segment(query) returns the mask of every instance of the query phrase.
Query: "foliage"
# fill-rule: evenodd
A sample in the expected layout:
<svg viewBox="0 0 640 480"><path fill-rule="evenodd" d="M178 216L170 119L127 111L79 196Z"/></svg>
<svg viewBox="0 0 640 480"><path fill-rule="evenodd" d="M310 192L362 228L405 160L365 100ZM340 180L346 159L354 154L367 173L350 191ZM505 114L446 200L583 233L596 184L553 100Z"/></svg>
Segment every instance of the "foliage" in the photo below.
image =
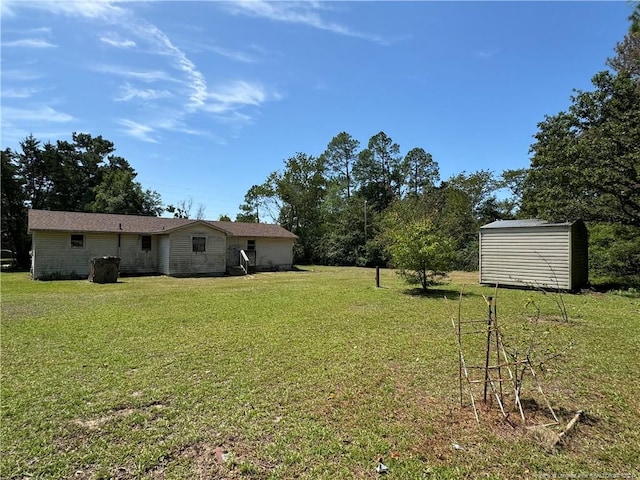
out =
<svg viewBox="0 0 640 480"><path fill-rule="evenodd" d="M424 291L433 283L435 278L441 276L449 270L452 264L454 251L452 241L435 228L433 222L427 219L406 222L402 221L402 225L397 225L391 230L386 232L386 249L390 256L393 265L399 270L399 274L410 284L419 284Z"/></svg>
<svg viewBox="0 0 640 480"><path fill-rule="evenodd" d="M18 266L26 267L29 263L29 252L27 234L27 216L25 204L25 197L22 184L17 175L17 166L11 162L11 151L1 151L1 204L0 208L1 222L2 248L10 250L15 254L15 261Z"/></svg>
<svg viewBox="0 0 640 480"><path fill-rule="evenodd" d="M2 152L2 190L3 194L2 215L3 245L10 245L17 255L18 262L23 268L29 265L29 240L26 234L28 208L70 211L150 215L159 215L162 211L160 195L156 191L146 190L135 180L136 172L125 159L114 154L115 150L113 143L100 136L94 137L89 134L73 132L71 142L58 140L55 144L49 143L44 145L31 134L21 142L19 151L7 149Z"/></svg>
<svg viewBox="0 0 640 480"><path fill-rule="evenodd" d="M353 174L360 187L360 193L365 197L372 208L377 212L381 212L395 200L399 198L404 184L405 175L400 155L400 146L382 131L368 139L368 147L360 152L358 159L354 166Z"/></svg>
<svg viewBox="0 0 640 480"><path fill-rule="evenodd" d="M640 272L640 227L601 223L594 223L589 225L589 263L591 271L594 277L603 276L624 277L636 275Z"/></svg>
<svg viewBox="0 0 640 480"><path fill-rule="evenodd" d="M403 161L403 168L407 175L407 188L410 194L418 196L435 188L436 183L439 179L439 167L437 162L433 160L433 156L420 147L416 147L408 152Z"/></svg>
<svg viewBox="0 0 640 480"><path fill-rule="evenodd" d="M322 155L324 161L332 179L335 179L342 189L346 189L346 198L350 199L353 186L352 172L354 163L358 156L357 151L361 143L346 132L341 132L330 141L325 151Z"/></svg>
<svg viewBox="0 0 640 480"><path fill-rule="evenodd" d="M182 200L178 202L175 206L172 204L168 205L165 210L170 213L173 213L174 218L181 218L183 219L194 218L198 220L202 220L206 217L204 215L205 207L203 204L199 204L194 217L192 217L193 200L190 196L188 199Z"/></svg>
<svg viewBox="0 0 640 480"><path fill-rule="evenodd" d="M535 135L537 141L532 147L533 154L530 171L526 178L523 200L523 209L532 216L554 220L568 220L581 218L587 221L607 222L640 226L640 118L640 83L623 73L614 75L609 72L602 72L593 77L595 90L591 92L578 92L569 110L547 118L539 124L540 131Z"/></svg>

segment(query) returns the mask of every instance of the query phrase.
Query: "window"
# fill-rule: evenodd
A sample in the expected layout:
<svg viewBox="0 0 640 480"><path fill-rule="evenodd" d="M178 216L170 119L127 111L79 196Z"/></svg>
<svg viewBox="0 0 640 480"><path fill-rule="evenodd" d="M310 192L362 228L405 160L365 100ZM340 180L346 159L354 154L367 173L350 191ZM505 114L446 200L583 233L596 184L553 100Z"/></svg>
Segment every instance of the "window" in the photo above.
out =
<svg viewBox="0 0 640 480"><path fill-rule="evenodd" d="M151 236L145 235L144 234L141 238L142 250L148 251L151 250L152 241L151 240Z"/></svg>
<svg viewBox="0 0 640 480"><path fill-rule="evenodd" d="M194 236L193 238L192 236L192 251L195 252L205 252L206 250L206 237L198 237Z"/></svg>
<svg viewBox="0 0 640 480"><path fill-rule="evenodd" d="M83 248L84 244L84 235L82 234L72 234L71 237L71 247L74 248Z"/></svg>
<svg viewBox="0 0 640 480"><path fill-rule="evenodd" d="M255 240L247 240L247 251L255 251L256 247L256 245Z"/></svg>

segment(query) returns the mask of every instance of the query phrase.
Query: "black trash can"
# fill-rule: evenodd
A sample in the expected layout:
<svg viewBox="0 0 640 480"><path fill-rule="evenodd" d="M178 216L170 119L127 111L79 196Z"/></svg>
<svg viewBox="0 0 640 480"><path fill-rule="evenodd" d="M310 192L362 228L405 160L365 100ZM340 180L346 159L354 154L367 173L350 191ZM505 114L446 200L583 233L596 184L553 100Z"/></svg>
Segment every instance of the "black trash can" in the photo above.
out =
<svg viewBox="0 0 640 480"><path fill-rule="evenodd" d="M105 256L101 257L94 257L90 259L90 271L88 280L91 282L104 284L105 283L117 283L119 268L120 258L115 256Z"/></svg>

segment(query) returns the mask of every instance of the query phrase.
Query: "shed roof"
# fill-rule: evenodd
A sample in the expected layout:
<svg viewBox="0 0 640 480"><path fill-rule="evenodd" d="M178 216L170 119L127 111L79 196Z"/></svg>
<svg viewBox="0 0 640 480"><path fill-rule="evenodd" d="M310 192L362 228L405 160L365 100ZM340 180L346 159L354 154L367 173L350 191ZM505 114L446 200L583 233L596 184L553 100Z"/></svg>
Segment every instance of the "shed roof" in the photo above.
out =
<svg viewBox="0 0 640 480"><path fill-rule="evenodd" d="M524 219L522 220L499 220L482 226L481 229L511 228L540 227L546 227L571 226L577 222L581 222L581 220L562 222L550 222L545 220L535 219Z"/></svg>
<svg viewBox="0 0 640 480"><path fill-rule="evenodd" d="M297 239L297 236L279 225L259 223L227 222L132 215L38 210L31 209L28 216L28 231L54 231L77 232L110 233L160 234L194 224L201 223L217 229L229 236L237 237L282 238Z"/></svg>

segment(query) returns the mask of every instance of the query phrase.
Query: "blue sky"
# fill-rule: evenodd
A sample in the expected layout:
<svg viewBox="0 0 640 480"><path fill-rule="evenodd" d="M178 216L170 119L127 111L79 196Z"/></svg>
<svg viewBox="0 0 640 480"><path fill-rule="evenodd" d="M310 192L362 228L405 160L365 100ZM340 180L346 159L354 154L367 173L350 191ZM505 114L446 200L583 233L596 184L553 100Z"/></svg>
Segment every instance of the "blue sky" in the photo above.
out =
<svg viewBox="0 0 640 480"><path fill-rule="evenodd" d="M70 139L71 131L85 132L114 141L116 153L130 161L143 187L159 191L165 204L192 199L194 208L203 203L206 217L214 220L224 213L234 218L249 186L262 183L270 172L282 169L284 160L300 152L319 156L335 134L346 130L365 147L370 137L382 130L400 146L403 155L416 146L426 149L439 164L443 180L462 171L528 167L529 149L539 121L568 107L573 88L589 90L591 76L601 70L628 29L629 2L421 2L121 1L2 1L2 148L15 148L30 133L44 142Z"/></svg>

